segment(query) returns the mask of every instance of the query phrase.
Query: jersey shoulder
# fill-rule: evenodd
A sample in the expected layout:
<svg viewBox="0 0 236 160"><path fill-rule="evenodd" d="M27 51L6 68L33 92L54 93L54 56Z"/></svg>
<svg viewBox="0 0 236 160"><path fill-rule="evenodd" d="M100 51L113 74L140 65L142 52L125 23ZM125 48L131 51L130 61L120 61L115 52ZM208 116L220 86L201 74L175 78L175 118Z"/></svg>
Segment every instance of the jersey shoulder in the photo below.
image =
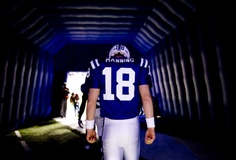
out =
<svg viewBox="0 0 236 160"><path fill-rule="evenodd" d="M100 66L101 63L103 63L102 59L94 59L90 61L90 69L94 69Z"/></svg>
<svg viewBox="0 0 236 160"><path fill-rule="evenodd" d="M138 64L139 63L141 67L148 68L150 64L149 63L148 59L142 58L143 57L139 58Z"/></svg>
<svg viewBox="0 0 236 160"><path fill-rule="evenodd" d="M139 65L141 67L148 68L149 66L149 61L146 59L141 57L139 58L133 58L117 59L108 59L110 58L104 59L94 59L90 61L90 65L91 69L94 69L101 66L102 64L102 66L107 65L107 66L114 65Z"/></svg>

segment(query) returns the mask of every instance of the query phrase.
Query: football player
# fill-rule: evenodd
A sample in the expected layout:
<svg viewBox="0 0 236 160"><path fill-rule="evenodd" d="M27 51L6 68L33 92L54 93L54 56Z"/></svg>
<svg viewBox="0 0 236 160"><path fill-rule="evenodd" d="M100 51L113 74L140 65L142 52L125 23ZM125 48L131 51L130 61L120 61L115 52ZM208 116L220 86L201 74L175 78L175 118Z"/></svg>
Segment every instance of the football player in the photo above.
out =
<svg viewBox="0 0 236 160"><path fill-rule="evenodd" d="M90 75L91 85L89 90L86 114L86 138L89 143L96 143L96 133L94 129L94 121L96 109L96 104L99 94L100 96L100 115L103 119L103 133L102 137L103 143L103 149L104 159L107 160L115 159L122 160L123 158L126 160L138 160L140 153L140 129L139 118L138 118L140 110L140 98L141 98L146 118L147 129L145 136L145 144L152 144L156 137L155 132L155 123L152 99L149 86L150 84L150 79L149 64L147 59L141 58L136 59L130 57L130 53L126 46L118 44L113 46L109 53L109 57L103 61L97 59L90 61Z"/></svg>

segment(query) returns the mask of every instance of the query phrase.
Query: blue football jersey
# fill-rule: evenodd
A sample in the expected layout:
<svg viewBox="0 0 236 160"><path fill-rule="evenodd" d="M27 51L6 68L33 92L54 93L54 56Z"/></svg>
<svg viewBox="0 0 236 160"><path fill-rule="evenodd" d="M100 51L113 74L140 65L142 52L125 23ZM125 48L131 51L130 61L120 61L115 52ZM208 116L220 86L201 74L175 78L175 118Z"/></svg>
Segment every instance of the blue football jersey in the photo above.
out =
<svg viewBox="0 0 236 160"><path fill-rule="evenodd" d="M127 58L123 59L106 59L103 61L97 59L90 61L89 75L91 88L100 88L100 95L101 117L106 117L112 119L126 119L135 117L139 115L140 109L140 102L139 85L143 85L146 84L150 85L150 81L149 63L147 59L139 58L138 59L132 58Z"/></svg>

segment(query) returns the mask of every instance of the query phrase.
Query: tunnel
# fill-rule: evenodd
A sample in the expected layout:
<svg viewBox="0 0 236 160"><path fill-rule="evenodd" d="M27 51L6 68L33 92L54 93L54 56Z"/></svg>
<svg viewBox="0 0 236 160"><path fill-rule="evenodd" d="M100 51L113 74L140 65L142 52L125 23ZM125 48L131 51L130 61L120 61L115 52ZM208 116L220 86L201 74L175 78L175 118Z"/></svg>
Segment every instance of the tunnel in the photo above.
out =
<svg viewBox="0 0 236 160"><path fill-rule="evenodd" d="M58 89L66 79L67 71L87 71L91 59L102 57L106 58L112 46L116 44L123 44L128 47L132 56L141 56L149 59L152 79L151 95L157 103L158 114L162 117L161 124L164 130L181 134L195 133L199 134L222 135L232 136L235 129L235 76L236 66L234 61L236 29L236 14L235 5L225 1L181 0L132 0L128 1L120 0L107 1L103 0L99 1L91 0L83 1L69 0L65 1L61 0L14 0L0 2L0 18L1 22L0 29L1 34L0 57L1 72L0 87L1 96L0 107L0 131L4 134L18 129L26 125L31 125L43 119L59 116Z"/></svg>

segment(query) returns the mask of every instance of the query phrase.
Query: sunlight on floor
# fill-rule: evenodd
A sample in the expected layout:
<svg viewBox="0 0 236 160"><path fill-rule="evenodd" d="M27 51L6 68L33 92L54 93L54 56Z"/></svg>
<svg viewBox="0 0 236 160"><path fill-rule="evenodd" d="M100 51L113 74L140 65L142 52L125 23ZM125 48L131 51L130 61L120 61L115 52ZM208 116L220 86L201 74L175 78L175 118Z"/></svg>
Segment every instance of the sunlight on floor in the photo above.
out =
<svg viewBox="0 0 236 160"><path fill-rule="evenodd" d="M53 119L61 123L71 127L71 128L76 129L82 133L86 134L84 133L86 133L85 128L86 108L85 107L84 114L82 116L81 120L83 121L84 127L84 128L80 128L78 124L78 117L77 113L75 114L74 110L74 106L68 101L67 113L66 118L57 117Z"/></svg>

